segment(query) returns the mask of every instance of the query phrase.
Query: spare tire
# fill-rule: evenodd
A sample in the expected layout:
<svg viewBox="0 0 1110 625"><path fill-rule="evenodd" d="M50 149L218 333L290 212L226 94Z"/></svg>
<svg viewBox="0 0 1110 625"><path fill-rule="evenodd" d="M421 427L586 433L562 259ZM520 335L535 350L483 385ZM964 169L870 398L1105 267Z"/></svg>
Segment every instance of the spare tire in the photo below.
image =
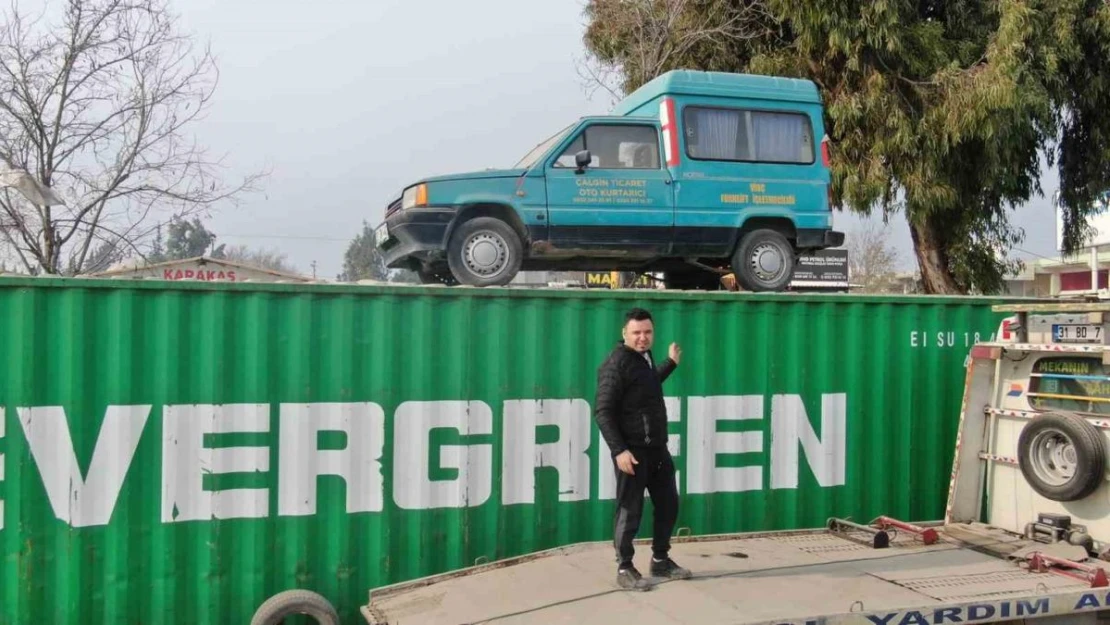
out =
<svg viewBox="0 0 1110 625"><path fill-rule="evenodd" d="M1083 499L1092 493L1103 483L1106 466L1105 442L1102 433L1084 418L1074 413L1061 412L1040 414L1024 427L1018 439L1018 461L1021 472L1034 491L1053 501L1065 502Z"/></svg>
<svg viewBox="0 0 1110 625"><path fill-rule="evenodd" d="M284 621L286 617L296 614L306 615L312 618L321 625L341 625L337 612L327 599L312 591L297 589L284 591L269 598L257 609L251 621L251 625L275 625Z"/></svg>

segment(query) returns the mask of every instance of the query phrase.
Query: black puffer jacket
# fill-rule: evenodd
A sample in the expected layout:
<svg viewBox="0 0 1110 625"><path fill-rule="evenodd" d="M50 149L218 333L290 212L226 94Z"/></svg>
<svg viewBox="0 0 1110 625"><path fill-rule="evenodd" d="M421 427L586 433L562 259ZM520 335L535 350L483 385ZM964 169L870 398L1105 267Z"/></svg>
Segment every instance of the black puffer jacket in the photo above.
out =
<svg viewBox="0 0 1110 625"><path fill-rule="evenodd" d="M676 367L676 363L668 357L653 369L641 354L621 342L609 355L599 368L595 407L595 418L601 433L614 456L631 447L664 447L667 442L667 417L662 388L662 384Z"/></svg>

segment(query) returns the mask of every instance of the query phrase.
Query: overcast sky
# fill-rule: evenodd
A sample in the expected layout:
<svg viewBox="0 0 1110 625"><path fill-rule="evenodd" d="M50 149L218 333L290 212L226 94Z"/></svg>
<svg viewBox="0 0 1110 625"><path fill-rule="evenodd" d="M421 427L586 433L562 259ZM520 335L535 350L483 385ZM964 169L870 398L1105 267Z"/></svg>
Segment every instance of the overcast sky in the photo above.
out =
<svg viewBox="0 0 1110 625"><path fill-rule="evenodd" d="M211 43L221 71L220 85L207 119L193 128L199 140L217 152L227 152L229 166L241 172L271 167L264 194L248 197L240 207L225 207L208 222L222 242L281 249L300 271L331 279L341 270L343 252L365 219L376 226L386 205L402 187L420 176L510 165L541 140L581 115L604 113L610 106L605 93L588 94L575 64L583 57L581 0L524 3L519 0L471 0L464 2L405 0L331 0L313 5L289 0L175 0L184 27ZM1016 222L1027 229L1027 240L1017 255L1052 255L1055 245L1054 222L1048 200L1036 199L1017 213ZM892 228L906 267L912 267L912 250L905 222L899 218ZM837 215L836 226L851 231L859 219ZM1054 174L1044 180L1047 195L1057 187Z"/></svg>

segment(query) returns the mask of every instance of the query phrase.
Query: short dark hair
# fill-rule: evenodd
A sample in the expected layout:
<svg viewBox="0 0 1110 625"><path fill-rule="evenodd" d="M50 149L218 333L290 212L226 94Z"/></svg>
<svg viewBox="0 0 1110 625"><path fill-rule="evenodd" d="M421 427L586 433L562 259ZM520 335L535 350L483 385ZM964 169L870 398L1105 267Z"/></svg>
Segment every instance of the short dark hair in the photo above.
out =
<svg viewBox="0 0 1110 625"><path fill-rule="evenodd" d="M651 314L645 309L636 307L628 311L625 315L624 325L627 326L632 321L645 321L643 320L653 321Z"/></svg>

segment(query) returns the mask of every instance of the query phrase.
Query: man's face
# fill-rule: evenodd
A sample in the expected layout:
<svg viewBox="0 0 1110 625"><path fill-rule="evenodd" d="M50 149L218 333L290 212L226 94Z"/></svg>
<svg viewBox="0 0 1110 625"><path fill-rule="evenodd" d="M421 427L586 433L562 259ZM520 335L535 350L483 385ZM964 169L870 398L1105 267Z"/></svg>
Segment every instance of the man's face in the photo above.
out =
<svg viewBox="0 0 1110 625"><path fill-rule="evenodd" d="M630 320L623 330L623 337L625 342L628 346L641 353L645 352L651 348L653 343L653 324L651 320Z"/></svg>

